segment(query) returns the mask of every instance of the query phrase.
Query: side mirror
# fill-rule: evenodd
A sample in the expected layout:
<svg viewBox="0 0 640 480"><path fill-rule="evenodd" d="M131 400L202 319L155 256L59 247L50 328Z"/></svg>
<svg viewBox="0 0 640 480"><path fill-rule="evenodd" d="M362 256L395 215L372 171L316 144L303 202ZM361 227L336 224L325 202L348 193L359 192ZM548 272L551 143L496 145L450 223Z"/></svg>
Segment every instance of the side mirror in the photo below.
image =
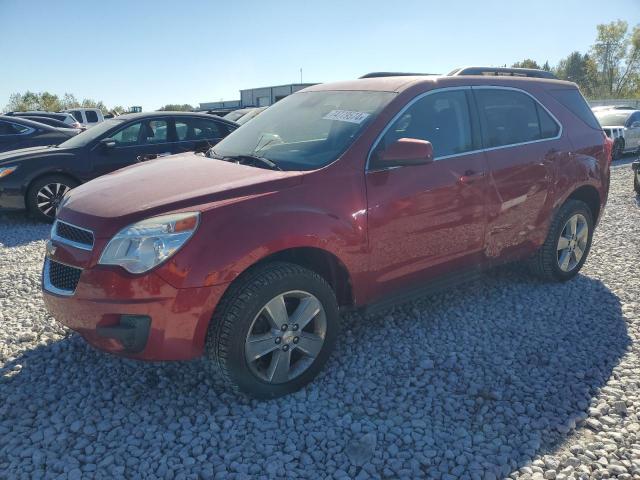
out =
<svg viewBox="0 0 640 480"><path fill-rule="evenodd" d="M116 145L116 141L112 138L108 137L101 140L100 141L101 145L106 148L114 148Z"/></svg>
<svg viewBox="0 0 640 480"><path fill-rule="evenodd" d="M400 138L390 145L384 150L378 153L377 157L376 166L382 168L400 166L410 166L427 164L433 162L433 145L428 141L412 138Z"/></svg>

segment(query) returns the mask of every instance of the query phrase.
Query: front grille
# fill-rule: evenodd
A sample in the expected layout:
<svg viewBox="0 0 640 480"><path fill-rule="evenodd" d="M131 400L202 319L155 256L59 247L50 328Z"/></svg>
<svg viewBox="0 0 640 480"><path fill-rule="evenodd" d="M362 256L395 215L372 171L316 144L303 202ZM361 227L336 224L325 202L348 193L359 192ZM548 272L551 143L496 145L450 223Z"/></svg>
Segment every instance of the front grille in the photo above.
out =
<svg viewBox="0 0 640 480"><path fill-rule="evenodd" d="M91 249L94 243L94 237L92 232L58 220L57 222L56 220L55 235L62 239L67 240L71 242L85 246Z"/></svg>
<svg viewBox="0 0 640 480"><path fill-rule="evenodd" d="M50 284L57 289L70 293L74 292L78 283L82 271L81 269L65 265L47 258L48 266L48 280Z"/></svg>

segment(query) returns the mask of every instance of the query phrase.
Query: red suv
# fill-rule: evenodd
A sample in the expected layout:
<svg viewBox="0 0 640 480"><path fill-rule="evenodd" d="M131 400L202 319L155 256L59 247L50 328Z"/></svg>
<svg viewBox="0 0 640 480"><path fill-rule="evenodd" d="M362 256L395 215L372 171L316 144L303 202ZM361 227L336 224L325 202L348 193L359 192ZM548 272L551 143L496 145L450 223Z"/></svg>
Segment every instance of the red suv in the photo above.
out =
<svg viewBox="0 0 640 480"><path fill-rule="evenodd" d="M454 76L386 76L313 86L282 100L217 144L205 157L187 153L125 168L75 188L62 201L47 249L43 272L43 293L49 313L101 350L145 360L185 360L206 354L232 386L257 397L275 397L295 390L312 380L326 361L339 334L340 309L383 306L469 278L471 273L507 261L526 259L535 273L549 281L565 281L576 275L587 258L595 226L602 215L608 192L610 148L598 123L575 84L550 79L458 74Z"/></svg>

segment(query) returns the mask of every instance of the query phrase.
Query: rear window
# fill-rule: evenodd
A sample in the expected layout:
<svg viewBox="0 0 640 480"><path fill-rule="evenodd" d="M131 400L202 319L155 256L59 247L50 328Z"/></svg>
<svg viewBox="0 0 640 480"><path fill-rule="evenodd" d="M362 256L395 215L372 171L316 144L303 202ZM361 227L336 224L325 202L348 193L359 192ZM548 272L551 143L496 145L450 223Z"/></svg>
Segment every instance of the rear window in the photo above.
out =
<svg viewBox="0 0 640 480"><path fill-rule="evenodd" d="M515 90L492 88L478 88L475 93L483 128L483 142L486 147L498 147L526 143L556 137L560 131L560 127L547 112L530 96Z"/></svg>
<svg viewBox="0 0 640 480"><path fill-rule="evenodd" d="M94 111L92 111L88 110L90 111L85 111L86 119L87 117L87 122L92 123L94 123L98 122L98 116L96 112Z"/></svg>
<svg viewBox="0 0 640 480"><path fill-rule="evenodd" d="M550 91L551 95L575 115L581 119L585 123L592 128L597 129L601 129L600 123L598 121L584 98L577 89L564 89L560 90L554 90Z"/></svg>

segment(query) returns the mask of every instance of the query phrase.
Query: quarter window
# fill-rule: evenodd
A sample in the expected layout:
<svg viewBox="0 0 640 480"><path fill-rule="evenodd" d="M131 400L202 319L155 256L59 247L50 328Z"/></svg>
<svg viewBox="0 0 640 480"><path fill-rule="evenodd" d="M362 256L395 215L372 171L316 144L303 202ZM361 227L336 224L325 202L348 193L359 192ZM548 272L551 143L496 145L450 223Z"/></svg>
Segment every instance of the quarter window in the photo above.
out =
<svg viewBox="0 0 640 480"><path fill-rule="evenodd" d="M475 92L481 119L484 146L490 148L529 142L557 136L559 132L559 126L547 112L532 98L524 93L511 90L499 89L476 89Z"/></svg>
<svg viewBox="0 0 640 480"><path fill-rule="evenodd" d="M464 90L452 90L427 95L415 102L393 123L376 148L377 152L383 150L402 137L426 140L432 143L435 158L458 154L474 150L473 139L467 96Z"/></svg>
<svg viewBox="0 0 640 480"><path fill-rule="evenodd" d="M8 122L0 121L0 135L13 135L26 133L31 129L26 126Z"/></svg>

